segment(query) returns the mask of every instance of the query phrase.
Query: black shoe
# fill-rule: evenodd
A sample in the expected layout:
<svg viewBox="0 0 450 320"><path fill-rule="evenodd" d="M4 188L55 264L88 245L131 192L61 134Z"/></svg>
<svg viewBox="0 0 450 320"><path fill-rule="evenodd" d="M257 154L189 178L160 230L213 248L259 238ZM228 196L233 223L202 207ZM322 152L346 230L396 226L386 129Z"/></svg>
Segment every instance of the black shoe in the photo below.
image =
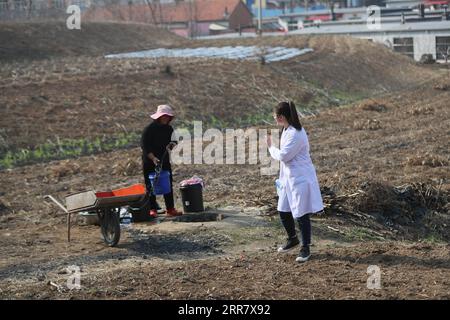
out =
<svg viewBox="0 0 450 320"><path fill-rule="evenodd" d="M286 252L292 249L298 245L299 244L299 240L296 236L295 238L289 238L284 246L278 248L278 251L279 253Z"/></svg>
<svg viewBox="0 0 450 320"><path fill-rule="evenodd" d="M308 261L310 257L310 250L309 246L302 246L301 250L300 251L299 255L296 259L295 261L300 263Z"/></svg>

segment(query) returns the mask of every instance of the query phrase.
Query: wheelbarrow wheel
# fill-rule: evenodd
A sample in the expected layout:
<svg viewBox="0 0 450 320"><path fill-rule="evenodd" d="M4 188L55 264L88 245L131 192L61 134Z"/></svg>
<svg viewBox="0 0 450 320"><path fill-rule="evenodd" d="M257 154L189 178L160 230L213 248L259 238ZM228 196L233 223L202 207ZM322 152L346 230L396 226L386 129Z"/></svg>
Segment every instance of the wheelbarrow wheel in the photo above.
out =
<svg viewBox="0 0 450 320"><path fill-rule="evenodd" d="M101 228L101 232L105 243L109 246L112 247L116 246L119 241L120 237L120 228L119 211L116 209L104 209L99 214Z"/></svg>

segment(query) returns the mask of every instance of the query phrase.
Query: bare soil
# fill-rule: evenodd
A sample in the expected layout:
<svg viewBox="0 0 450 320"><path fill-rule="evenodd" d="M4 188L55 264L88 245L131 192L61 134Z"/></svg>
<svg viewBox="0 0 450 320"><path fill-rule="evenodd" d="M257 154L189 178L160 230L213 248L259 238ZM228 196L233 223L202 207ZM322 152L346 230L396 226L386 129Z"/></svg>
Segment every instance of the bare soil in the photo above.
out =
<svg viewBox="0 0 450 320"><path fill-rule="evenodd" d="M182 126L199 117L212 127L230 124L235 127L273 127L260 122L259 114L269 113L277 100L293 97L306 116L301 120L309 135L313 161L316 167L326 208L324 213L313 216L312 260L302 265L294 262L297 250L285 255L276 254L276 247L286 239L275 210L274 176L260 176L260 165L174 165L174 181L178 182L195 174L205 179L204 199L208 212L224 215L219 221L179 221L161 216L157 223L134 223L124 231L118 247L108 248L103 244L98 227L73 224L71 244L67 242L65 215L56 207L42 198L48 193L62 200L69 193L90 189L102 190L142 182L139 148L134 147L61 160L34 163L0 171L0 298L7 299L311 299L449 299L450 183L450 90L450 76L445 68L423 67L404 57L364 41L338 37L300 37L262 40L266 43L314 47L314 53L288 61L266 65L249 62L182 60L109 61L97 56L57 57L48 60L4 63L0 64L0 114L2 152L34 147L54 138L88 139L128 131L139 132L149 120L147 115L161 102L172 103L180 114L173 126ZM375 264L381 268L381 290L367 289L367 267ZM81 266L81 290L69 290L66 285L69 265ZM245 123L235 120L248 116L256 118ZM236 42L228 41L207 43L220 46ZM177 206L181 208L180 195L176 189ZM257 40L242 40L245 45Z"/></svg>
<svg viewBox="0 0 450 320"><path fill-rule="evenodd" d="M65 56L99 56L110 53L119 53L127 51L143 50L185 42L183 38L177 36L167 31L144 24L105 23L97 22L83 23L81 30L68 30L65 19L60 21L33 22L0 22L0 37L1 41L0 52L0 62L6 62L40 60Z"/></svg>

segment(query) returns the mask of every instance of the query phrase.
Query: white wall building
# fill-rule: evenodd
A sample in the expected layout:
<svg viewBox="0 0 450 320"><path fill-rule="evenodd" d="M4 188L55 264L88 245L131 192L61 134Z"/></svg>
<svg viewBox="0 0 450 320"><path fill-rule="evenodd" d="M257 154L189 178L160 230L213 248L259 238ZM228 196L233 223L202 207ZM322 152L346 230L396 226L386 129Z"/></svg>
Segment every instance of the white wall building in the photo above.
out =
<svg viewBox="0 0 450 320"><path fill-rule="evenodd" d="M386 8L416 8L419 4L425 2L421 0L386 0L385 2Z"/></svg>
<svg viewBox="0 0 450 320"><path fill-rule="evenodd" d="M380 29L372 29L364 23L354 24L343 24L343 21L340 25L323 23L318 27L310 27L290 32L290 34L336 34L347 35L370 40L384 44L396 51L414 58L418 62L424 54L430 54L439 62L444 62L443 52L450 48L450 20L444 20L442 21L429 21L409 23L402 24L397 22L381 23Z"/></svg>

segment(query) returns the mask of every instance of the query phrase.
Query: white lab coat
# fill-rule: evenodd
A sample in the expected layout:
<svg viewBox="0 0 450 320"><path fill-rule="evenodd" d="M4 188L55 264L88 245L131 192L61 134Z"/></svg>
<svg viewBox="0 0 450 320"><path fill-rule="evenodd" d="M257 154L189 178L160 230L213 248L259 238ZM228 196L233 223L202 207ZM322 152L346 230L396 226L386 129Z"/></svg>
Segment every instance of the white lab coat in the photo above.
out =
<svg viewBox="0 0 450 320"><path fill-rule="evenodd" d="M283 130L280 141L280 150L272 145L269 149L271 156L275 159L280 161L279 187L277 190L279 197L277 211L292 212L293 218L298 218L309 213L315 213L323 210L323 203L314 165L312 163L309 152L309 144L307 135L304 129L298 131L290 125L287 129Z"/></svg>

